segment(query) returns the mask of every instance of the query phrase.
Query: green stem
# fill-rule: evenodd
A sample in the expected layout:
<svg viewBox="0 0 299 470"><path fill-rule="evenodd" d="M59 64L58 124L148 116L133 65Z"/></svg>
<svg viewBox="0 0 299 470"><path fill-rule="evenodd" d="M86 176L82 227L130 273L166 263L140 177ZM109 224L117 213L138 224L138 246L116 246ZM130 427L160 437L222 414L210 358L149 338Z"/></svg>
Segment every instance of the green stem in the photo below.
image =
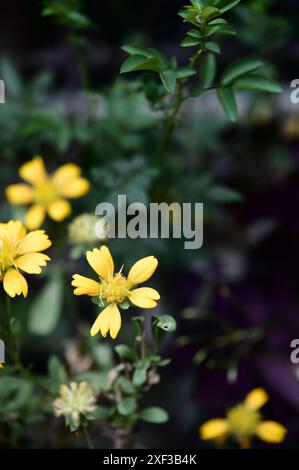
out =
<svg viewBox="0 0 299 470"><path fill-rule="evenodd" d="M95 446L92 438L86 426L83 426L83 433L84 435L89 449L95 449Z"/></svg>
<svg viewBox="0 0 299 470"><path fill-rule="evenodd" d="M183 92L183 87L182 82L178 82L177 91L176 103L174 107L168 114L166 118L163 136L158 151L155 158L159 161L167 149L169 145L174 127L175 123L176 117L185 99Z"/></svg>

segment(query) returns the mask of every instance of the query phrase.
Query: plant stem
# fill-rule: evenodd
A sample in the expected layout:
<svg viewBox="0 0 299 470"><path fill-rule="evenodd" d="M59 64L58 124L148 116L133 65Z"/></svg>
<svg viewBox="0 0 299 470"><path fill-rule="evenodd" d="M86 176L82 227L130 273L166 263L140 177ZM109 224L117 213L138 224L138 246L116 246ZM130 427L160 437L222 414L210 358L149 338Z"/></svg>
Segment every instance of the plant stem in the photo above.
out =
<svg viewBox="0 0 299 470"><path fill-rule="evenodd" d="M89 449L95 449L95 446L92 438L86 426L83 426L83 433L84 435Z"/></svg>
<svg viewBox="0 0 299 470"><path fill-rule="evenodd" d="M185 99L183 92L183 87L182 82L179 82L177 86L177 90L176 103L174 107L168 114L166 118L163 136L159 147L156 155L156 159L159 160L163 155L167 149L171 138L175 123L175 119Z"/></svg>

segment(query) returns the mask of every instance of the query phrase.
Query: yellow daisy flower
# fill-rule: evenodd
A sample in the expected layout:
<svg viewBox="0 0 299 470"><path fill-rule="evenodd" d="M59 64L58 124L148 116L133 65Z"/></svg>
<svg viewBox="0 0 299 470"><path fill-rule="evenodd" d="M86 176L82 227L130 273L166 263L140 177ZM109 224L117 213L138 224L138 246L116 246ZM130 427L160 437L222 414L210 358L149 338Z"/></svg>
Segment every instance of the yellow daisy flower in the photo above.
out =
<svg viewBox="0 0 299 470"><path fill-rule="evenodd" d="M23 271L29 274L41 274L41 267L45 266L50 259L48 256L40 252L47 249L51 246L51 242L44 231L40 230L27 233L27 232L21 221L9 221L9 223L0 223L0 279L3 283L4 290L11 297L22 294L26 298L28 291L28 286L26 280L20 271Z"/></svg>
<svg viewBox="0 0 299 470"><path fill-rule="evenodd" d="M130 270L126 278L122 273L122 269L116 273L114 271L114 262L110 252L106 246L103 246L99 249L95 249L87 252L87 260L90 265L99 276L99 280L95 281L86 277L76 274L73 277L72 285L77 288L73 291L75 295L81 295L98 296L103 306L107 305L105 309L99 314L90 331L91 336L95 336L100 331L105 338L109 331L111 337L115 339L121 327L121 318L118 306L128 300L133 304L141 308L153 308L157 306L157 301L160 297L159 293L154 289L147 287L135 288L135 286L146 281L152 276L158 265L157 259L153 256L149 256L142 259L135 263Z"/></svg>
<svg viewBox="0 0 299 470"><path fill-rule="evenodd" d="M40 227L43 223L47 213L55 221L61 221L70 215L71 211L71 205L66 199L78 198L86 194L90 187L89 183L86 179L81 177L81 171L79 167L72 163L65 164L57 169L53 175L48 175L43 160L40 156L36 156L33 160L27 162L20 167L19 172L20 177L30 184L15 184L9 185L6 189L6 195L8 200L11 204L22 205L32 204L26 215L25 222L26 227L30 230L34 230Z"/></svg>
<svg viewBox="0 0 299 470"><path fill-rule="evenodd" d="M224 442L230 434L237 440L242 448L250 448L252 438L256 436L268 443L279 443L283 441L287 432L286 428L279 423L274 421L263 421L259 409L267 402L269 398L266 392L263 388L256 388L247 395L244 401L228 411L225 419L213 419L206 422L199 429L199 433L202 440L214 440L220 442Z"/></svg>

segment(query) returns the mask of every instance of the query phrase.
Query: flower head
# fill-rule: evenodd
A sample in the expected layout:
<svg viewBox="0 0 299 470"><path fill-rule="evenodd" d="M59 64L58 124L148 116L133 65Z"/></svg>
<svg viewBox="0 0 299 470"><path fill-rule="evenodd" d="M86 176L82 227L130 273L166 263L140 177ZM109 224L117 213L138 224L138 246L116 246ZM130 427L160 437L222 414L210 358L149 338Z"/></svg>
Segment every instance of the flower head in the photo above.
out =
<svg viewBox="0 0 299 470"><path fill-rule="evenodd" d="M47 249L51 246L51 242L44 231L40 230L27 233L26 229L20 221L8 221L10 222L0 224L0 279L3 283L4 290L11 297L22 294L26 298L28 291L28 287L27 282L21 271L30 274L41 274L41 267L44 267L50 259L48 256L40 252Z"/></svg>
<svg viewBox="0 0 299 470"><path fill-rule="evenodd" d="M87 382L80 382L79 384L71 381L70 386L61 385L60 390L60 397L53 402L54 412L56 417L65 416L66 426L70 426L71 430L74 431L80 426L80 415L85 416L86 414L94 412L96 409L96 395Z"/></svg>
<svg viewBox="0 0 299 470"><path fill-rule="evenodd" d="M81 170L77 165L70 163L64 165L57 169L52 176L47 174L43 159L37 155L34 159L22 165L19 170L19 176L29 184L15 184L9 185L6 189L6 194L7 198L11 204L24 205L31 205L26 215L25 224L29 230L33 230L39 228L42 224L47 213L54 221L61 221L70 215L71 211L71 206L67 199L77 198L86 194L89 189L89 182L85 179L81 177Z"/></svg>
<svg viewBox="0 0 299 470"><path fill-rule="evenodd" d="M126 300L141 308L153 308L157 306L157 301L160 297L157 291L148 287L135 288L135 286L146 281L152 276L158 265L157 259L153 256L149 256L138 261L131 268L127 277L123 275L122 268L116 274L114 270L114 262L110 252L106 246L102 246L100 249L96 249L87 252L87 260L90 265L99 276L97 281L75 274L73 278L72 284L75 288L74 295L87 295L99 298L99 304L106 307L99 315L93 325L90 332L93 337L100 331L105 338L109 331L111 337L115 339L121 327L121 318L118 305L122 306Z"/></svg>
<svg viewBox="0 0 299 470"><path fill-rule="evenodd" d="M73 220L69 226L69 239L71 243L75 244L86 243L95 243L100 238L103 240L107 239L107 232L103 229L101 237L96 232L96 225L100 219L95 215L86 213L80 215Z"/></svg>
<svg viewBox="0 0 299 470"><path fill-rule="evenodd" d="M199 428L199 432L202 439L207 440L211 439L221 441L225 440L228 435L232 435L238 442L242 448L246 448L250 447L252 438L256 436L268 443L279 443L284 440L287 430L280 423L273 421L263 421L262 416L259 410L268 400L268 396L264 389L258 388L253 390L246 396L245 400L228 411L225 419L213 419L205 423Z"/></svg>

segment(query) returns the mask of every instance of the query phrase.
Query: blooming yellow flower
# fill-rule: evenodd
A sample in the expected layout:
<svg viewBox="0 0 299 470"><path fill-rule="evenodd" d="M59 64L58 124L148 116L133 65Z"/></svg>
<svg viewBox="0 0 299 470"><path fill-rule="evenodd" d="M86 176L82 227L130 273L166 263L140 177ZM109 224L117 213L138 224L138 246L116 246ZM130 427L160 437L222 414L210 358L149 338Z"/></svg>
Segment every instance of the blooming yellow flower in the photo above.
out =
<svg viewBox="0 0 299 470"><path fill-rule="evenodd" d="M3 369L4 367L4 366L1 362L0 364L0 369Z"/></svg>
<svg viewBox="0 0 299 470"><path fill-rule="evenodd" d="M48 256L40 252L50 247L52 243L44 231L40 230L27 233L26 229L20 221L9 221L9 223L0 223L0 281L2 281L4 289L11 298L22 294L26 298L28 291L28 286L26 280L20 271L23 271L29 274L41 274L41 267L45 266L50 259Z"/></svg>
<svg viewBox="0 0 299 470"><path fill-rule="evenodd" d="M157 259L153 256L149 256L142 259L135 263L130 270L126 278L122 273L122 269L116 273L114 271L114 262L110 252L106 246L103 246L99 249L95 249L87 252L87 260L90 265L99 276L99 280L95 281L77 274L74 275L72 285L77 288L73 291L75 295L81 295L98 296L103 306L107 305L105 309L99 314L90 331L91 336L95 336L100 331L105 338L109 331L111 337L115 339L121 327L121 318L118 306L127 300L136 306L143 308L153 308L157 306L157 301L160 297L159 293L150 287L133 288L137 285L146 281L152 276L158 265Z"/></svg>
<svg viewBox="0 0 299 470"><path fill-rule="evenodd" d="M287 432L286 428L279 423L274 421L263 421L262 416L259 410L268 400L268 396L264 389L260 388L256 388L247 395L244 401L227 412L226 419L212 419L203 424L199 429L200 437L204 440L213 440L221 442L225 441L228 435L232 435L239 443L242 448L246 448L250 447L251 441L255 435L264 441L270 443L279 443L283 441Z"/></svg>
<svg viewBox="0 0 299 470"><path fill-rule="evenodd" d="M81 382L78 384L72 381L69 386L61 385L60 390L60 397L53 402L54 412L56 417L65 416L66 425L70 427L72 431L76 430L80 425L80 415L86 416L86 414L94 412L96 409L96 395L87 382Z"/></svg>
<svg viewBox="0 0 299 470"><path fill-rule="evenodd" d="M57 169L53 175L48 175L43 160L40 156L36 156L33 160L27 162L20 167L19 172L20 177L31 185L21 183L9 185L6 189L6 194L7 198L11 204L24 205L32 204L26 215L25 222L26 227L30 230L38 229L42 224L47 213L54 221L61 221L70 215L71 211L71 205L66 199L78 198L84 195L88 192L90 186L88 181L80 176L81 172L80 168L76 165L71 163L66 164Z"/></svg>

